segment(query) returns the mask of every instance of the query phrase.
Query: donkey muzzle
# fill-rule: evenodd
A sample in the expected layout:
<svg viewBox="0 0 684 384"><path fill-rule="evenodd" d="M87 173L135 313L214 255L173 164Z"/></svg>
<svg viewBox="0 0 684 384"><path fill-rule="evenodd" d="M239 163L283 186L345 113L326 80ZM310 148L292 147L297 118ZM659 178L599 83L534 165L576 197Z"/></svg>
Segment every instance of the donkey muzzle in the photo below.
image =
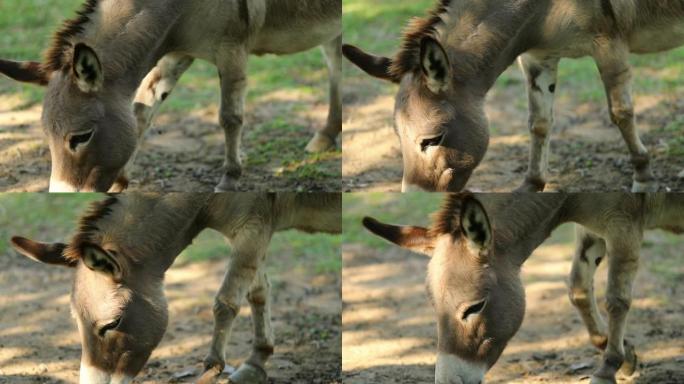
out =
<svg viewBox="0 0 684 384"><path fill-rule="evenodd" d="M436 364L435 379L435 384L484 384L484 377L487 369L485 364L480 364L464 360L455 355L442 353L439 353Z"/></svg>

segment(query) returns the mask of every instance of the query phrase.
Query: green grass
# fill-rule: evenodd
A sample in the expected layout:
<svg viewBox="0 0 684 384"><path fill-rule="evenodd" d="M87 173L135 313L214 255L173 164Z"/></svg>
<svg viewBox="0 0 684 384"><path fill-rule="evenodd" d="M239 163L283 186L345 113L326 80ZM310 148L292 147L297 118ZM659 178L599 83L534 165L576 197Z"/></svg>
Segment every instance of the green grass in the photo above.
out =
<svg viewBox="0 0 684 384"><path fill-rule="evenodd" d="M92 201L102 200L104 196L97 194L72 194L68 195L29 193L0 194L0 256L12 252L9 243L10 238L15 235L21 235L40 241L67 241L74 232L78 219ZM269 249L269 261L266 267L276 273L281 273L290 269L301 269L308 273L339 273L341 266L340 254L341 236L318 234L312 235L294 231L280 232L274 236ZM230 249L224 237L216 231L206 230L195 239L192 245L182 252L177 259L178 264L217 259L228 259Z"/></svg>
<svg viewBox="0 0 684 384"><path fill-rule="evenodd" d="M0 3L0 57L5 59L22 60L39 60L49 44L52 35L66 18L72 18L85 0L62 0L58 3L41 0L5 0ZM294 55L276 57L271 55L250 58L248 102L255 102L273 92L284 89L321 98L327 98L327 71L322 53L317 48L307 52ZM197 61L181 79L173 95L162 107L160 113L169 112L185 113L200 108L219 105L219 81L216 68L209 63ZM16 94L23 99L22 107L42 102L44 94L42 89L34 86L17 84L2 78L0 82L0 94Z"/></svg>
<svg viewBox="0 0 684 384"><path fill-rule="evenodd" d="M401 32L411 17L424 16L436 0L410 0L387 2L370 2L366 0L343 0L345 41L377 54L391 57L399 48ZM644 55L632 55L630 62L634 67L634 93L642 94L678 93L684 91L684 47L667 52ZM605 92L597 69L593 59L588 57L579 59L563 59L559 67L559 95L566 95L580 102L605 102ZM500 77L495 87L519 87L521 96L513 102L517 105L528 105L524 89L520 84L521 76L507 72ZM392 94L397 91L394 86L375 80L368 80L366 87L385 94ZM365 75L351 65L345 65L345 77L363 78Z"/></svg>
<svg viewBox="0 0 684 384"><path fill-rule="evenodd" d="M371 234L362 226L361 222L364 216L370 216L382 221L395 224L428 226L431 222L429 215L440 207L444 197L442 194L419 193L400 194L378 193L365 193L361 194L343 194L343 235L345 244L353 243L366 245L370 247L383 249L388 248L390 244Z"/></svg>

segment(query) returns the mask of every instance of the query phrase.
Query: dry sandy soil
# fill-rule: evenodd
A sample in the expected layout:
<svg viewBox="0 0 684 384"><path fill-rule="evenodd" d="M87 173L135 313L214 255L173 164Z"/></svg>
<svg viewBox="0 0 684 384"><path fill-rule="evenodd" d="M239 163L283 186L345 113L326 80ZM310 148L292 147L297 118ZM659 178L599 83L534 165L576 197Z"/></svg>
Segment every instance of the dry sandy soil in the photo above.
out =
<svg viewBox="0 0 684 384"><path fill-rule="evenodd" d="M78 383L80 344L75 324L70 315L69 307L70 271L43 266L12 253L0 256L0 383L51 383L55 384ZM335 275L311 276L289 270L271 277L274 289L273 316L276 339L275 353L267 366L272 383L331 384L340 382L340 280ZM166 289L170 310L170 320L167 333L136 382L143 383L194 382L201 372L201 362L209 347L213 322L212 307L214 294L220 284L227 263L220 261L197 263L174 267L168 272ZM249 308L245 304L237 320L228 349L228 365L235 367L249 354L252 335ZM224 376L218 383L229 382Z"/></svg>
<svg viewBox="0 0 684 384"><path fill-rule="evenodd" d="M346 244L343 249L343 380L346 384L385 383L432 383L434 379L436 332L431 308L427 301L424 286L427 258L402 250L377 251L360 244ZM512 340L499 361L486 377L489 384L520 383L531 384L552 383L557 384L588 383L590 374L599 365L600 355L590 344L580 318L568 300L565 279L569 272L573 248L566 242L553 241L559 236L572 238L572 227L567 225L558 229L554 236L534 252L523 269L522 277L526 288L527 312L521 329ZM634 298L626 335L635 343L640 360L639 372L629 379L619 379L619 383L644 383L675 384L684 382L684 283L667 283L649 268L665 260L678 260L681 255L681 246L667 246L662 233L652 232L645 237L652 246L642 250L643 263L635 285ZM605 281L605 264L598 272L597 288L602 306Z"/></svg>
<svg viewBox="0 0 684 384"><path fill-rule="evenodd" d="M294 191L340 191L341 155L337 152L324 153L316 157L305 154L304 147L315 131L324 124L327 114L327 103L309 96L295 93L277 92L247 105L243 143L243 162L245 166L239 187L241 191L285 190ZM173 113L164 114L155 119L155 125L148 134L132 169L130 189L150 191L212 191L221 178L224 155L224 135L218 124L218 112L215 106L196 110L188 115ZM0 192L47 191L50 172L50 153L40 122L41 106L22 108L21 101L10 95L0 95ZM285 165L282 151L264 150L271 140L286 146L290 156L295 156L296 160ZM275 118L287 120L288 130L262 128ZM301 112L294 111L301 103L312 103ZM313 175L300 173L303 166L313 169Z"/></svg>
<svg viewBox="0 0 684 384"><path fill-rule="evenodd" d="M632 172L627 149L617 128L610 123L606 103L579 103L571 89L564 89L562 84L573 80L560 78L556 104L556 123L551 138L550 164L547 191L627 191L631 188ZM398 138L392 129L394 100L387 90L372 83L381 81L362 76L354 69L347 72L354 75L345 78L343 138L344 157L343 162L343 185L345 191L401 191L402 163ZM527 132L527 108L524 83L517 65L508 69L509 84L498 84L489 95L485 110L490 122L490 142L487 154L467 185L468 189L489 192L505 192L513 190L522 183L527 167L529 136ZM684 168L684 156L667 156L667 141L677 137L675 132L664 132L663 128L674 119L684 114L684 102L676 94L642 95L636 94L635 101L639 131L652 156L653 169L660 184L674 191L684 191L684 174L678 177Z"/></svg>

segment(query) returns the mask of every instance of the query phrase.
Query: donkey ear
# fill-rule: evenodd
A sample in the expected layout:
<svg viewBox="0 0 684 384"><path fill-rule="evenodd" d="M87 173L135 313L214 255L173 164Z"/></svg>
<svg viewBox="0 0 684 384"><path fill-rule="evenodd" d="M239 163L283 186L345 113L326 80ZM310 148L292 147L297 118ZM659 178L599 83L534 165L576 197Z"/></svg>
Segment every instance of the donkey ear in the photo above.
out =
<svg viewBox="0 0 684 384"><path fill-rule="evenodd" d="M82 249L83 260L85 265L90 269L97 272L101 272L112 276L116 280L120 280L123 274L121 266L117 260L110 254L106 251L97 246L85 244Z"/></svg>
<svg viewBox="0 0 684 384"><path fill-rule="evenodd" d="M441 44L432 37L425 37L421 40L420 53L420 60L421 68L426 80L427 86L433 93L439 93L444 91L448 88L451 75L451 69L448 57Z"/></svg>
<svg viewBox="0 0 684 384"><path fill-rule="evenodd" d="M81 43L77 43L74 49L72 69L77 85L83 92L88 93L100 91L104 81L103 72L100 60L94 50L85 44Z"/></svg>
<svg viewBox="0 0 684 384"><path fill-rule="evenodd" d="M487 214L484 208L478 200L472 197L470 197L463 202L460 223L461 229L466 238L478 248L487 248L491 245L492 237L491 225Z"/></svg>
<svg viewBox="0 0 684 384"><path fill-rule="evenodd" d="M63 256L63 252L66 247L66 244L60 243L41 243L25 238L16 236L11 238L11 244L19 253L32 259L46 264L66 266L69 267L76 267L77 261L67 259Z"/></svg>
<svg viewBox="0 0 684 384"><path fill-rule="evenodd" d="M49 81L49 77L43 69L41 63L32 61L20 62L5 60L0 59L0 72L10 78L20 82L31 83L43 86L47 85Z"/></svg>
<svg viewBox="0 0 684 384"><path fill-rule="evenodd" d="M398 226L382 223L370 217L363 218L363 225L371 232L378 236L383 238L404 248L431 256L434 249L434 244L433 239L426 228L411 226Z"/></svg>
<svg viewBox="0 0 684 384"><path fill-rule="evenodd" d="M392 64L392 60L388 58L369 54L352 45L343 44L342 51L344 56L358 67L371 76L395 83L399 83L400 79L397 78L391 75L390 68Z"/></svg>

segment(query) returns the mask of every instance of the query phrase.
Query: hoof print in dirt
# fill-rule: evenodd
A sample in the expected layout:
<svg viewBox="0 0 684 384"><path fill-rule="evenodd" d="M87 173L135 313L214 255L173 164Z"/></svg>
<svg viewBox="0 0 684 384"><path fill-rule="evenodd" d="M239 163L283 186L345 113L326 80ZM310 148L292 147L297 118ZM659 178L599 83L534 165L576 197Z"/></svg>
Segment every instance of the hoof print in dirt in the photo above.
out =
<svg viewBox="0 0 684 384"><path fill-rule="evenodd" d="M238 370L229 376L229 383L234 384L268 384L268 378L266 373L263 368L259 367L249 364L242 364L238 369Z"/></svg>

